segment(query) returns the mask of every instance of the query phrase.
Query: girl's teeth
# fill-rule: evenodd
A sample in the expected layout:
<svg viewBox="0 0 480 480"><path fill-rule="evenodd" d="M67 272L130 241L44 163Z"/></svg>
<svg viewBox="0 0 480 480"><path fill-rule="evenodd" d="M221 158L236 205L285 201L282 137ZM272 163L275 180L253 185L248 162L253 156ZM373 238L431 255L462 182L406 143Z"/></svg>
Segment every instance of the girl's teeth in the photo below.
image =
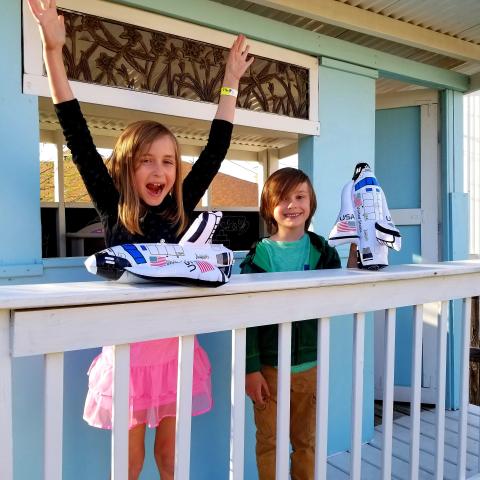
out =
<svg viewBox="0 0 480 480"><path fill-rule="evenodd" d="M162 189L162 184L152 183L147 185L147 188L151 193L156 194L160 193Z"/></svg>

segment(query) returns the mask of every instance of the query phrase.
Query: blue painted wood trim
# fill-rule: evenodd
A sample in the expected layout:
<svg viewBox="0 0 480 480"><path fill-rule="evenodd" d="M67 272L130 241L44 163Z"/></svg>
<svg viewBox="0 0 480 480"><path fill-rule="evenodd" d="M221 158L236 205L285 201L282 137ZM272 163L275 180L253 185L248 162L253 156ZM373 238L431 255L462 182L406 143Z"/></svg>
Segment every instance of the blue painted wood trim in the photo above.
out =
<svg viewBox="0 0 480 480"><path fill-rule="evenodd" d="M0 203L1 207L0 266L0 276L9 275L36 275L40 273L41 266L40 186L38 97L22 95L22 54L21 1L2 2L2 15L0 19L0 44L4 46L1 53L0 72L1 83L0 96L0 142L1 148Z"/></svg>
<svg viewBox="0 0 480 480"><path fill-rule="evenodd" d="M468 195L463 190L463 96L459 93L451 90L447 90L441 93L441 176L442 220L441 238L442 244L442 260L462 260L468 258L468 218ZM460 343L462 323L462 310L460 301L455 301L450 304L449 315L449 326L447 350L447 376L446 407L452 409L459 409L460 377L460 363L461 347Z"/></svg>
<svg viewBox="0 0 480 480"><path fill-rule="evenodd" d="M361 66L378 70L382 76L398 78L408 82L417 83L435 88L449 88L463 92L469 89L469 77L465 75L413 61L324 35L312 32L230 7L206 0L143 0L107 0L112 2L160 14L234 34L241 32L250 38L319 57L324 56Z"/></svg>
<svg viewBox="0 0 480 480"><path fill-rule="evenodd" d="M364 76L371 78L378 79L379 75L378 71L374 69L362 67L357 65L354 65L350 63L344 62L326 57L322 57L319 62L322 66L337 70Z"/></svg>
<svg viewBox="0 0 480 480"><path fill-rule="evenodd" d="M442 261L468 259L468 217L465 212L468 208L468 198L463 189L463 94L450 90L443 91L440 98L441 106L441 187L442 209L442 228L441 232L442 248Z"/></svg>
<svg viewBox="0 0 480 480"><path fill-rule="evenodd" d="M43 266L42 262L37 264L23 265L4 266L0 266L0 278L25 277L35 277L43 275Z"/></svg>

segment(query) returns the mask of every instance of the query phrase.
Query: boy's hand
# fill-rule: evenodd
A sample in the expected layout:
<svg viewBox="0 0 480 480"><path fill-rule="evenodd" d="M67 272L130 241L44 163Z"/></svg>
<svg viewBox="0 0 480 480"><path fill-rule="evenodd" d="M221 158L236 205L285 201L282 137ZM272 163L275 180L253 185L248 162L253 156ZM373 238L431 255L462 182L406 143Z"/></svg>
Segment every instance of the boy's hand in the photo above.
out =
<svg viewBox="0 0 480 480"><path fill-rule="evenodd" d="M61 49L65 43L65 29L63 16L57 14L56 5L56 0L28 0L29 7L32 14L39 26L43 45L45 50L52 50Z"/></svg>
<svg viewBox="0 0 480 480"><path fill-rule="evenodd" d="M245 36L240 34L235 40L230 50L225 68L224 85L228 87L238 88L238 85L241 78L245 73L249 66L253 63L254 59L252 56L248 57L249 46L246 42Z"/></svg>
<svg viewBox="0 0 480 480"><path fill-rule="evenodd" d="M267 382L261 372L257 371L246 375L245 380L246 392L253 402L257 404L264 405L266 401L270 398L270 394Z"/></svg>

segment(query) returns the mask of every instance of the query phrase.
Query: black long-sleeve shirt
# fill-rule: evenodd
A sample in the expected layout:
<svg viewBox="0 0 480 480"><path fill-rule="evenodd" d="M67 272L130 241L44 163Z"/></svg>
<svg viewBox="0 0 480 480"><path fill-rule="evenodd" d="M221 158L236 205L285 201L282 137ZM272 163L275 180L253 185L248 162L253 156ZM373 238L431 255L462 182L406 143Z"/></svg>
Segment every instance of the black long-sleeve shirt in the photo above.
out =
<svg viewBox="0 0 480 480"><path fill-rule="evenodd" d="M176 225L167 221L163 214L172 207L173 198L168 195L158 207L149 207L139 223L144 235L130 233L118 220L118 210L119 194L109 173L101 157L97 151L78 103L75 99L55 105L55 109L64 133L67 145L72 153L72 158L77 167L104 227L106 245L111 246L126 243L154 243L162 240L173 243L177 241ZM207 145L183 182L183 203L186 214L190 217L193 211L217 173L229 147L233 125L229 122L222 120L213 120Z"/></svg>

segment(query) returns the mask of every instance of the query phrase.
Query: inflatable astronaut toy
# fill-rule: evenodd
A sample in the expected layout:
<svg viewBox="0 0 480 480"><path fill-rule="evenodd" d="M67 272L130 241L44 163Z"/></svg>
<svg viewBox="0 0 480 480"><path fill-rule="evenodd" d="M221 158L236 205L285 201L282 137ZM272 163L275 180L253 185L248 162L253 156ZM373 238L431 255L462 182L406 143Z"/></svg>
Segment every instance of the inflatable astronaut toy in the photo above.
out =
<svg viewBox="0 0 480 480"><path fill-rule="evenodd" d="M90 273L123 283L154 282L189 284L209 286L218 286L228 282L231 275L233 260L233 252L222 245L211 243L213 235L222 217L222 212L203 212L197 218L181 239L178 244L156 243L125 244L111 247L96 253L86 259L85 266Z"/></svg>
<svg viewBox="0 0 480 480"><path fill-rule="evenodd" d="M330 233L328 242L330 246L334 246L347 243L355 243L358 247L359 266L366 269L377 270L388 265L388 247L398 251L401 247L401 235L392 220L387 204L384 193L372 171L367 163L358 163L351 181L344 186L341 196L341 207L335 225Z"/></svg>

